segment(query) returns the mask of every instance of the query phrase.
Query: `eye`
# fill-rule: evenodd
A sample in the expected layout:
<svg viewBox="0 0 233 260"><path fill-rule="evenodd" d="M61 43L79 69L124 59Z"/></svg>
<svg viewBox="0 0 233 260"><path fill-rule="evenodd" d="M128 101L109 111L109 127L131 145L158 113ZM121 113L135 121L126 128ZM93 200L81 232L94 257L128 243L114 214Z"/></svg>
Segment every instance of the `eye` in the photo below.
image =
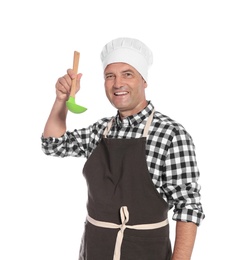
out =
<svg viewBox="0 0 233 260"><path fill-rule="evenodd" d="M132 72L128 71L127 71L123 73L123 76L126 78L131 78L133 76Z"/></svg>
<svg viewBox="0 0 233 260"><path fill-rule="evenodd" d="M110 79L114 78L114 75L112 74L106 74L105 77L105 79Z"/></svg>

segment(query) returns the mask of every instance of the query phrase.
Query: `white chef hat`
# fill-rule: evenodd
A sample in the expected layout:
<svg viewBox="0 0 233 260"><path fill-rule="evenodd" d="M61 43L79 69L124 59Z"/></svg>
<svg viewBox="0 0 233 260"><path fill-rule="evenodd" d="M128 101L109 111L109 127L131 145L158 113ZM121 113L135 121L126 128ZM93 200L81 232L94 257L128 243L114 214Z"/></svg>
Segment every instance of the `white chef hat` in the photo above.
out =
<svg viewBox="0 0 233 260"><path fill-rule="evenodd" d="M124 38L117 38L111 41L104 46L101 55L101 59L103 66L104 71L108 64L119 62L127 63L133 67L141 74L143 78L147 81L148 77L148 68L152 65L153 61L153 55L150 49L142 42L136 39L122 37Z"/></svg>

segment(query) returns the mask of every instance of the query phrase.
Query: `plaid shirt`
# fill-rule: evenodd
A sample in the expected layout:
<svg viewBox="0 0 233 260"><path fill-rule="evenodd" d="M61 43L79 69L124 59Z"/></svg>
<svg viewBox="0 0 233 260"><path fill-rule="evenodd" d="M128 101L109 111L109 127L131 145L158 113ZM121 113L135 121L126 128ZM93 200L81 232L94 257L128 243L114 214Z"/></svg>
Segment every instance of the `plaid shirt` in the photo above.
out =
<svg viewBox="0 0 233 260"><path fill-rule="evenodd" d="M170 118L156 111L148 133L146 148L146 157L148 168L152 181L156 188L163 198L168 204L170 209L174 208L173 220L192 222L199 226L204 216L200 199L200 185L198 184L199 172L196 161L195 154L195 148L191 137L184 127ZM103 118L87 128L83 128L79 130L67 131L61 138L42 138L42 149L45 154L61 157L71 156L78 157L84 157L88 158L99 143L107 124L111 118ZM141 138L148 117L152 112L154 108L152 103L148 101L148 106L137 114L126 118L121 121L118 113L116 116L113 124L108 134L107 138Z"/></svg>

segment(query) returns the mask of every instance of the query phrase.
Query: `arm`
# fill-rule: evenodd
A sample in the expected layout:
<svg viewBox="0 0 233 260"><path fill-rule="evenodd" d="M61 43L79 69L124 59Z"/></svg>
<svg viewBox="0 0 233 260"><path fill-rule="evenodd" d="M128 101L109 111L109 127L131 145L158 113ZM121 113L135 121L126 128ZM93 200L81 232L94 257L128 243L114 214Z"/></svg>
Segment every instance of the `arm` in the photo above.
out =
<svg viewBox="0 0 233 260"><path fill-rule="evenodd" d="M173 253L172 260L190 260L196 236L197 228L196 224L195 224L191 222L187 222L177 221L176 226L176 235Z"/></svg>
<svg viewBox="0 0 233 260"><path fill-rule="evenodd" d="M45 138L52 137L59 137L63 135L65 133L66 129L66 120L67 110L65 101L62 101L57 98L56 99L53 106L47 121L45 126L43 135Z"/></svg>
<svg viewBox="0 0 233 260"><path fill-rule="evenodd" d="M71 87L72 80L76 77L77 81L77 91L79 90L80 86L80 81L82 74L77 74L79 75L74 74L73 70L69 69L66 75L58 79L57 83L56 84L56 98L49 116L45 125L43 136L44 137L46 138L51 137L61 137L66 131L66 121L67 113L66 102L68 99Z"/></svg>
<svg viewBox="0 0 233 260"><path fill-rule="evenodd" d="M174 134L171 144L169 148L164 166L165 166L164 171L167 179L165 188L168 195L170 207L174 206L174 211L173 218L176 222L176 235L172 260L190 260L196 236L196 230L205 216L202 209L200 191L201 187L198 182L199 176L199 171L197 165L195 153L195 147L189 134L180 127Z"/></svg>

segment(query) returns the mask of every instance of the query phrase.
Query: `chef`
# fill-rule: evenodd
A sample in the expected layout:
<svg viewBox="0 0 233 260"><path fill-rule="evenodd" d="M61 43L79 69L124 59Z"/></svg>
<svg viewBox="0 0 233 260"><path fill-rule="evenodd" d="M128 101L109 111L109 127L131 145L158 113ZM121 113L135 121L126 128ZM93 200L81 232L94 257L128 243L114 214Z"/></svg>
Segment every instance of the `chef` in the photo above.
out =
<svg viewBox="0 0 233 260"><path fill-rule="evenodd" d="M86 179L88 190L87 215L84 233L80 249L80 260L190 260L193 250L197 229L204 217L200 196L199 172L195 155L195 149L192 138L182 125L169 117L156 110L155 106L146 96L146 89L148 85L148 72L153 62L153 55L149 47L139 40L134 38L120 37L109 42L102 48L101 59L103 67L104 85L107 98L116 109L116 115L100 119L88 127L78 127L70 132L66 127L67 109L66 105L73 80L77 82L76 87L77 95L80 88L81 74L76 74L73 69L68 69L66 74L58 79L56 85L56 97L44 129L42 137L42 148L45 154L62 157L70 156L77 157L83 157L87 159L83 169L83 174ZM174 212L172 217L176 224L176 236L173 250L170 243L168 213L171 208Z"/></svg>

